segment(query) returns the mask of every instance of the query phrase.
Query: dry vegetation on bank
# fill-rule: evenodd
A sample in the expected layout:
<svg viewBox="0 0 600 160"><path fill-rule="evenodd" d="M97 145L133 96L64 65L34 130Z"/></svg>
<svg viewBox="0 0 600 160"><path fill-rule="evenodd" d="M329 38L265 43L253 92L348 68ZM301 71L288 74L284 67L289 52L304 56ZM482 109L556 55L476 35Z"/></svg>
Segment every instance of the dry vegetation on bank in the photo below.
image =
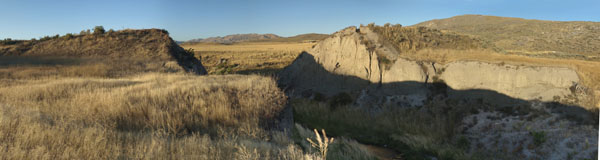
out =
<svg viewBox="0 0 600 160"><path fill-rule="evenodd" d="M400 53L404 53L415 52L424 49L456 49L460 50L475 49L492 49L495 47L480 39L469 36L444 32L434 29L423 27L404 27L400 25L393 25L387 24L383 26L377 26L372 23L366 26L379 35L381 40L384 44L388 44L392 46Z"/></svg>

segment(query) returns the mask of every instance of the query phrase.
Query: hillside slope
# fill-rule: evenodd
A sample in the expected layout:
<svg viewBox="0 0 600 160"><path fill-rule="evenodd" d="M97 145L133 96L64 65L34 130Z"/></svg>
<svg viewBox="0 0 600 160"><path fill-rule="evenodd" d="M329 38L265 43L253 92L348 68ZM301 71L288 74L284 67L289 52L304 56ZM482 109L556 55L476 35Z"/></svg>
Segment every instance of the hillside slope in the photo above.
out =
<svg viewBox="0 0 600 160"><path fill-rule="evenodd" d="M444 19L440 19L423 22L415 25L467 34L474 35L484 39L492 41L496 46L501 48L508 52L543 53L570 55L579 55L596 57L600 56L600 23L596 22L568 21L553 21L533 20L517 18L476 15L462 15Z"/></svg>
<svg viewBox="0 0 600 160"><path fill-rule="evenodd" d="M166 62L170 61L174 61L186 71L204 75L206 72L200 61L175 43L169 36L168 31L157 29L145 29L143 30L125 30L100 34L87 34L75 35L69 34L61 37L57 36L39 40L21 41L3 41L6 43L0 45L0 56L16 56L39 57L60 57L83 58L141 59Z"/></svg>
<svg viewBox="0 0 600 160"><path fill-rule="evenodd" d="M591 61L538 58L503 54L494 52L494 46L479 38L419 27L381 26L370 25L358 27L348 27L319 42L310 50L303 53L279 74L279 84L293 98L305 98L329 103L330 111L304 113L310 115L321 112L331 112L322 115L323 119L319 121L317 116L303 122L316 121L315 125L321 127L323 123L332 122L328 130L337 129L343 122L361 119L350 126L377 133L375 137L395 137L390 139L361 139L365 133L357 134L354 138L374 143L414 145L417 149L429 142L442 142L435 145L461 149L460 155L477 156L480 152L511 159L569 159L566 157L594 158L597 147L574 146L570 147L563 145L585 143L586 139L597 142L598 109L600 105L597 79L599 63ZM408 121L409 127L398 125L381 129L386 131L396 127L401 129L387 133L378 131L378 125L370 124L357 127L362 121L399 122L391 117L407 117L420 113L436 113L432 115L415 117ZM432 131L409 133L419 126L427 126L441 121L446 123L434 126ZM453 117L432 121L421 121L420 117ZM369 117L379 117L375 120L367 120L353 113L367 113ZM442 149L428 148L428 153L437 153L441 158ZM427 135L433 132L447 132L447 136ZM543 145L533 138L543 133ZM458 141L467 142L462 144L452 144ZM417 142L413 139L430 139ZM353 132L355 128L343 132ZM454 158L459 159L478 159L474 158ZM403 147L396 147L399 152ZM568 136L564 133L575 133ZM566 152L551 152L558 150Z"/></svg>
<svg viewBox="0 0 600 160"><path fill-rule="evenodd" d="M294 36L288 37L284 37L273 39L257 40L254 42L313 42L317 41L322 40L330 36L329 34L307 33L309 34L301 34Z"/></svg>

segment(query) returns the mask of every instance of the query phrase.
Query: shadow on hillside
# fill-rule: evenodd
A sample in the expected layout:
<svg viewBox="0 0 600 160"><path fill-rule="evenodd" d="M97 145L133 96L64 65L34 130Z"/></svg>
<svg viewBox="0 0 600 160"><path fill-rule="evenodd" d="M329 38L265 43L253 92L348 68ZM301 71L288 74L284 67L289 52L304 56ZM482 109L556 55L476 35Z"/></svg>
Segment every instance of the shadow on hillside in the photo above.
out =
<svg viewBox="0 0 600 160"><path fill-rule="evenodd" d="M247 69L234 72L237 74L249 75L253 74L266 75L275 75L283 69L280 68L263 68L259 69Z"/></svg>
<svg viewBox="0 0 600 160"><path fill-rule="evenodd" d="M187 72L196 74L201 75L205 75L208 73L206 69L204 67L199 59L195 57L193 52L189 52L184 49L178 45L173 43L174 46L169 47L171 57L176 60L178 65Z"/></svg>
<svg viewBox="0 0 600 160"><path fill-rule="evenodd" d="M18 56L0 56L0 67L21 66L44 66L67 65L79 65L84 63L87 62L87 59L78 58L58 57L42 56L38 57Z"/></svg>
<svg viewBox="0 0 600 160"><path fill-rule="evenodd" d="M530 111L531 106L545 106L550 109L552 113L558 113L565 118L583 124L594 124L598 127L598 110L590 111L581 106L575 105L563 104L556 102L542 102L534 100L527 100L516 98L491 90L480 89L458 90L452 88L443 83L424 83L412 81L385 83L373 83L367 80L354 76L341 75L334 73L328 71L319 64L312 55L303 51L292 64L284 68L279 74L278 84L286 93L289 97L300 97L307 98L317 93L330 97L340 93L347 93L356 97L360 94L364 94L381 99L394 95L405 95L418 94L426 96L425 103L431 102L434 98L439 99L450 99L456 102L492 106L498 111L510 114L524 114L518 111ZM395 104L396 106L403 107L403 104Z"/></svg>

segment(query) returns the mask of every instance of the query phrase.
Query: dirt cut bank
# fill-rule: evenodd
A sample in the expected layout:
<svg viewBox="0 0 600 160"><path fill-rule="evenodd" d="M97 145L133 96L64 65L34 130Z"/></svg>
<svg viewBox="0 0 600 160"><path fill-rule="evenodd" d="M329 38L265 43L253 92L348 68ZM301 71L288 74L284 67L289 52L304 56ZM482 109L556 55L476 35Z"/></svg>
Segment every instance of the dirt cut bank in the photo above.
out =
<svg viewBox="0 0 600 160"><path fill-rule="evenodd" d="M398 95L412 97L407 99L409 104L419 104L426 99L437 93L429 89L435 84L443 84L444 93L451 97L459 97L466 98L471 97L487 99L491 101L499 99L488 94L482 97L475 94L465 94L453 91L482 90L496 93L498 95L526 101L537 100L548 102L557 102L589 108L594 108L598 100L593 91L582 79L577 69L559 65L553 66L522 63L518 65L497 61L470 59L447 61L414 60L406 57L414 57L422 49L429 49L433 48L440 52L448 51L457 52L493 52L494 47L483 41L465 36L446 33L421 27L402 27L401 32L394 32L394 27L370 26L358 27L350 27L336 33L329 38L322 41L311 50L306 52L301 55L281 73L281 84L290 88L299 94L306 91L314 91L330 96L343 92L358 95L370 86L389 86L376 90L385 91L385 96ZM396 41L385 38L391 36L403 37ZM380 30L393 30L390 32L384 32ZM454 56L450 54L443 56Z"/></svg>
<svg viewBox="0 0 600 160"><path fill-rule="evenodd" d="M546 63L558 61L527 57L522 58L495 52L495 46L485 41L468 36L419 27L383 26L349 27L336 33L302 54L279 74L279 85L286 90L290 97L311 99L329 107L322 119L302 111L311 109L311 102L296 107L295 117L314 126L326 126L340 134L361 133L352 138L381 145L410 146L409 149L398 147L393 149L403 153L439 157L465 155L469 157L493 157L497 159L551 159L594 158L597 152L598 98L594 91L597 87L590 69L565 63ZM358 119L376 119L358 131L337 126L356 118L359 114ZM442 124L419 120L426 118L436 118L445 117ZM444 130L445 135L439 136L427 134ZM409 130L426 130L416 135L411 135ZM422 129L433 124L440 124L434 129ZM363 138L370 133L379 138ZM442 148L449 146L458 151L449 151ZM398 120L398 117L409 117L413 119ZM394 132L387 131L395 127L401 127ZM377 127L398 123L393 127ZM425 57L434 54L441 57ZM423 116L410 117L415 114Z"/></svg>

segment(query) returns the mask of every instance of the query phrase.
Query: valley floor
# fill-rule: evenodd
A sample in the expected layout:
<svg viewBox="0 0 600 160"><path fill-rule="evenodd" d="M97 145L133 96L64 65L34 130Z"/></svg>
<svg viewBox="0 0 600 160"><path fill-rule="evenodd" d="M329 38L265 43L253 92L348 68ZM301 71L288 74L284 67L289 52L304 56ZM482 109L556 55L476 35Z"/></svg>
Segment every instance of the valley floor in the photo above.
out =
<svg viewBox="0 0 600 160"><path fill-rule="evenodd" d="M200 58L212 75L198 76L181 73L176 67L170 67L169 62L156 62L140 60L56 59L39 59L7 57L0 58L0 159L320 159L319 151L308 143L307 138L315 140L316 136L311 129L325 129L328 135L335 138L328 151L327 159L562 159L574 159L597 158L598 134L597 119L583 120L559 114L550 106L543 106L533 103L525 109L516 111L500 110L485 104L468 104L450 100L433 101L421 107L383 106L371 108L362 108L353 104L353 97L341 94L332 98L316 94L306 97L288 97L271 75L291 63L301 51L310 49L314 43L280 43L264 42L227 45L201 44L185 47L196 48L196 57ZM573 60L551 60L535 62L527 57L516 62L555 63L578 62L572 66L583 68L593 81L597 62ZM509 61L523 57L487 55L490 61L499 62ZM418 59L449 57L424 50L421 57L404 57ZM446 60L464 60L480 57L481 53L467 53ZM283 120L290 115L292 120ZM215 75L236 73L232 75Z"/></svg>

